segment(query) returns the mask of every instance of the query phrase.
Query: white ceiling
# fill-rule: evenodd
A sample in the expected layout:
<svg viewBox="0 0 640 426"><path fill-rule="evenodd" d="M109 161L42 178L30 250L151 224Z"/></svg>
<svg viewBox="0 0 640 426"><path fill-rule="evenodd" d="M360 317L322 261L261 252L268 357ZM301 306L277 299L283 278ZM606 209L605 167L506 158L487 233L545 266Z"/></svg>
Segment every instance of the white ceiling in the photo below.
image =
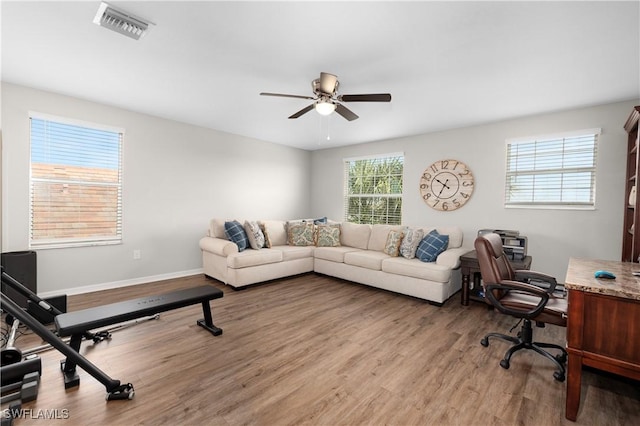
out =
<svg viewBox="0 0 640 426"><path fill-rule="evenodd" d="M110 4L156 23L143 39L136 41L91 23L100 2L20 2L2 1L2 81L47 90L214 129L309 150L413 135L501 120L526 115L640 98L640 4L637 0L620 2L457 2L322 2L114 1ZM311 81L323 71L339 75L341 94L390 92L392 103L351 103L346 105L361 117L349 123L337 114L323 118L313 111L293 121L286 118L309 104L309 100L258 96L263 91L312 96Z"/></svg>

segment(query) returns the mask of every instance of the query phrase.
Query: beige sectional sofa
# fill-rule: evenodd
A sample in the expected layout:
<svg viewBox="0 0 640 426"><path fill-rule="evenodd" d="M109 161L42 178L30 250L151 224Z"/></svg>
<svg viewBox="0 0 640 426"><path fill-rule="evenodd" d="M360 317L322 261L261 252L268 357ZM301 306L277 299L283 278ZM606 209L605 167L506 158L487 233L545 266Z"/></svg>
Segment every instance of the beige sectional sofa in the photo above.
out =
<svg viewBox="0 0 640 426"><path fill-rule="evenodd" d="M407 234L409 227L386 225L370 225L334 222L329 225L340 238L332 244L319 242L316 234L315 245L293 245L298 244L312 244L292 240L291 234L288 230L288 224L298 224L302 221L265 220L258 223L271 247L256 249L248 248L239 252L237 244L229 240L225 231L225 224L228 220L214 218L210 222L208 234L200 240L205 274L235 288L243 287L252 284L313 271L323 274L423 299L436 304L442 304L461 288L460 266L459 257L471 249L462 247L463 233L459 227L412 227L412 230L427 234L435 228L439 234L449 237L446 249L431 263L394 254L387 246L391 240L391 231L395 236ZM317 230L326 225L316 225Z"/></svg>

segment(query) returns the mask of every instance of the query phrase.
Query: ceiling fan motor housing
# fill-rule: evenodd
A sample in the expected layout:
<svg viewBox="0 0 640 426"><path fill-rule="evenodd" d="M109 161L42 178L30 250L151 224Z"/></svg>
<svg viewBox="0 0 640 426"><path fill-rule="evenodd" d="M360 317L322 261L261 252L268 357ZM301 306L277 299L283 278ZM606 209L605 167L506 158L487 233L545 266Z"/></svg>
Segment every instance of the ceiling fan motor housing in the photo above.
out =
<svg viewBox="0 0 640 426"><path fill-rule="evenodd" d="M330 97L336 93L338 89L339 85L339 81L335 79L335 84L331 92L323 92L321 86L321 78L320 80L319 78L312 81L312 89L315 94L319 96L325 95L329 95L329 97Z"/></svg>

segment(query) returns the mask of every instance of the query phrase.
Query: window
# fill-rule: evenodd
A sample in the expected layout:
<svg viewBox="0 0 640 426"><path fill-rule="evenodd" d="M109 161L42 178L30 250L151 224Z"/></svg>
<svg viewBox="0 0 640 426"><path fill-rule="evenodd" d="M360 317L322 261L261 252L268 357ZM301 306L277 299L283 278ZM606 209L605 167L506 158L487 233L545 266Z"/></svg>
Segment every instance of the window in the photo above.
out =
<svg viewBox="0 0 640 426"><path fill-rule="evenodd" d="M122 230L122 155L123 131L93 124L75 123L69 120L32 113L30 117L31 153L30 197L30 247L47 248L85 245L112 244L121 242Z"/></svg>
<svg viewBox="0 0 640 426"><path fill-rule="evenodd" d="M507 141L507 153L505 207L585 208L593 208L595 204L595 191L597 140L601 129L591 129L571 133Z"/></svg>
<svg viewBox="0 0 640 426"><path fill-rule="evenodd" d="M345 220L356 223L379 224L400 224L402 217L403 168L404 159L403 154L391 154L381 157L373 157L345 160Z"/></svg>

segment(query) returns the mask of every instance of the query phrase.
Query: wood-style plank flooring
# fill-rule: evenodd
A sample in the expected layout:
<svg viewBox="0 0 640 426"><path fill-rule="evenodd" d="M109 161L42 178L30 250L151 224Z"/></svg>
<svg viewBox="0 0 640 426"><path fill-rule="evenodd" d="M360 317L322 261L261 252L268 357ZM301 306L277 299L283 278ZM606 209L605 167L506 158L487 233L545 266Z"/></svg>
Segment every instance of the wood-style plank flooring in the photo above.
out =
<svg viewBox="0 0 640 426"><path fill-rule="evenodd" d="M564 418L565 384L554 381L552 364L540 356L524 351L513 356L510 370L503 370L498 364L509 344L494 340L487 349L478 344L485 333L493 331L507 332L517 321L474 302L464 308L457 293L439 309L424 301L312 273L236 291L202 275L70 297L69 311L204 284L218 286L226 296L211 302L214 322L225 331L217 338L195 324L203 314L199 305L162 314L159 319L114 332L111 340L95 344L84 341L81 352L112 378L135 384L134 400L105 402L105 387L79 368L81 386L65 391L59 367L60 353L54 350L41 353L43 374L37 400L26 404L27 416L16 421L16 425L299 425L640 425L640 385L634 382L587 371L583 374L582 399L576 424ZM566 330L552 325L534 330L536 340L564 343ZM34 335L21 337L16 344L23 349L41 343ZM52 412L69 419L44 420L42 416Z"/></svg>

